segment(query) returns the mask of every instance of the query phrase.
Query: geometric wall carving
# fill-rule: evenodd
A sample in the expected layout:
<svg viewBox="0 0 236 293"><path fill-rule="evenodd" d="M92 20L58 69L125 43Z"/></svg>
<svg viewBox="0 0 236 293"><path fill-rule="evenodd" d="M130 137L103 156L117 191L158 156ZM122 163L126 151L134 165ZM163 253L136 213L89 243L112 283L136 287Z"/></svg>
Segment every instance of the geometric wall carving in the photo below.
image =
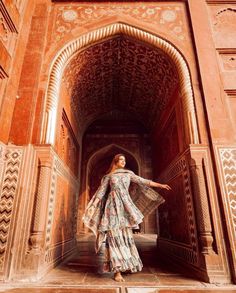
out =
<svg viewBox="0 0 236 293"><path fill-rule="evenodd" d="M76 220L76 203L79 185L78 180L50 146L36 146L24 148L0 145L0 277L6 278L10 277L21 277L23 274L28 273L35 277L39 272L40 269L42 273L54 265L75 248ZM60 227L55 227L57 231L61 229L65 230L65 237L60 238L56 237L61 241L55 241L52 237L54 232L52 231L53 223L57 225L59 223ZM58 178L62 179L62 192L58 191ZM11 249L14 249L15 254L15 258L10 259L11 255ZM67 220L61 221L60 217L64 214ZM60 214L55 208L56 200L58 203L56 209L60 209ZM12 269L9 276L9 268L10 264ZM53 221L57 216L57 222ZM62 193L67 194L64 198ZM70 227L67 232L68 223ZM15 209L20 207L19 211Z"/></svg>
<svg viewBox="0 0 236 293"><path fill-rule="evenodd" d="M180 208L186 209L185 214L184 220L188 222L184 224L185 229L187 229L188 235L187 240L185 235L187 231L184 231L183 237L184 237L182 241L178 241L179 236L175 236L173 240L171 234L165 238L161 237L158 242L158 246L167 253L171 253L173 257L180 258L185 261L194 265L197 265L198 261L198 247L197 243L196 226L194 214L193 199L192 195L190 175L189 171L189 167L186 155L184 154L172 162L168 168L164 171L158 179L158 182L166 182L172 186L172 184L176 185L176 179L179 184L183 186L182 195L178 192L177 196L184 196L185 204ZM165 204L160 207L160 224L161 222L161 217L166 217L168 208ZM166 199L171 201L171 197L175 197L174 193L169 196L162 191ZM159 227L165 230L165 227ZM183 242L187 241L187 245ZM162 233L165 234L165 231ZM166 235L168 235L169 231Z"/></svg>
<svg viewBox="0 0 236 293"><path fill-rule="evenodd" d="M236 271L236 264L235 266L236 260L236 145L224 145L222 146L215 146L220 183L222 196L222 205L225 217L225 223L227 232L229 236L229 244L231 253L232 263L232 270L235 277Z"/></svg>
<svg viewBox="0 0 236 293"><path fill-rule="evenodd" d="M18 192L17 186L19 179L19 174L22 161L22 156L23 152L22 149L12 148L5 148L4 146L0 146L0 169L2 168L0 175L2 172L2 176L0 184L0 273L6 272L6 268L9 264L8 262L10 254L9 250L11 241L10 236L10 231L13 217L14 213L14 208L16 200L17 190Z"/></svg>
<svg viewBox="0 0 236 293"><path fill-rule="evenodd" d="M230 148L220 148L219 151L221 165L223 178L224 182L225 192L227 203L229 205L231 217L233 228L233 233L236 240L236 148L228 147Z"/></svg>

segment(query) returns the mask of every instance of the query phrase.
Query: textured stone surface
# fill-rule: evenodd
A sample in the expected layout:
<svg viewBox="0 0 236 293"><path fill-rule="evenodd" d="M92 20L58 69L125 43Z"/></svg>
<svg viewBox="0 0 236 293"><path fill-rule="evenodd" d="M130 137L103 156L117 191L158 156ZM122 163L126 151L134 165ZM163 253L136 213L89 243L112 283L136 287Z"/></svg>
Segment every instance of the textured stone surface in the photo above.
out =
<svg viewBox="0 0 236 293"><path fill-rule="evenodd" d="M184 264L201 279L213 283L236 282L235 233L235 186L234 182L235 164L236 112L235 63L235 0L200 0L144 2L93 2L29 0L0 1L0 141L6 143L6 151L14 143L25 150L19 167L14 160L9 165L9 157L2 153L0 163L1 194L0 199L2 211L0 233L0 278L38 279L66 256L74 248L75 222L81 228L81 217L88 198L95 189L113 153L124 150L131 167L142 176L170 184L173 190L172 194L163 193L167 200L160 214L160 234L159 249L167 259ZM188 278L176 279L166 275L159 279L159 266L144 268L142 275L153 289L153 284L192 284ZM88 279L94 284L112 284L109 275L96 279L93 274L95 267L90 264L94 256L89 256L84 264L88 269L85 274L78 266L78 285ZM35 147L42 142L51 142L53 146L41 146L47 154L54 153L50 172L42 171L42 157L36 155ZM157 231L155 214L142 225L142 231ZM64 276L63 268L61 274L62 282L56 278L50 281L56 286L70 282L71 271ZM139 275L127 276L127 283L140 285ZM91 122L94 128L87 136L82 136ZM103 119L107 129L96 123L98 118ZM57 72L51 70L57 62L61 64ZM70 45L77 48L72 54L68 53ZM66 52L62 60L58 57L65 48ZM73 214L78 208L79 221ZM75 45L85 39L85 46ZM106 34L110 30L115 30L114 34ZM144 259L149 260L150 255L146 254ZM53 82L58 85L52 89ZM47 134L51 139L44 139ZM80 193L79 206L77 199Z"/></svg>
<svg viewBox="0 0 236 293"><path fill-rule="evenodd" d="M140 234L135 236L135 240L143 262L144 262L144 267L142 271L134 274L124 274L125 282L123 283L114 282L112 273L102 273L101 269L103 258L103 254L96 255L94 251L94 236L90 235L79 238L77 250L74 255L65 261L59 266L50 272L48 275L37 282L24 284L24 287L17 282L10 289L6 283L1 288L1 292L16 293L28 292L37 293L63 293L70 292L74 293L78 292L91 293L101 292L108 293L118 292L135 293L175 293L179 292L188 293L211 293L216 292L220 293L227 292L229 293L236 292L236 286L230 285L219 285L215 284L210 285L206 283L198 281L182 268L174 264L170 265L154 256L156 252L156 235L148 235Z"/></svg>

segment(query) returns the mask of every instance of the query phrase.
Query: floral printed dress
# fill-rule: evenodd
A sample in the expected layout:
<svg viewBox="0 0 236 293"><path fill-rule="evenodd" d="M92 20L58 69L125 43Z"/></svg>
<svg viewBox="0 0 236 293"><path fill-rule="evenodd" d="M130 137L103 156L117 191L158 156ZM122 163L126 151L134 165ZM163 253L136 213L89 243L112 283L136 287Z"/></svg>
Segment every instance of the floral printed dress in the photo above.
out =
<svg viewBox="0 0 236 293"><path fill-rule="evenodd" d="M131 171L124 169L118 169L114 172L104 176L100 186L88 205L83 218L84 223L96 234L96 252L100 249L102 242L106 240L105 260L104 267L104 271L123 272L128 270L132 272L141 271L142 267L142 263L133 239L132 229L142 222L144 216L135 205L130 196L129 191L130 182L134 182L143 185L150 185L150 180L145 179L136 175ZM96 198L101 199L95 207L92 214L88 210L93 204Z"/></svg>

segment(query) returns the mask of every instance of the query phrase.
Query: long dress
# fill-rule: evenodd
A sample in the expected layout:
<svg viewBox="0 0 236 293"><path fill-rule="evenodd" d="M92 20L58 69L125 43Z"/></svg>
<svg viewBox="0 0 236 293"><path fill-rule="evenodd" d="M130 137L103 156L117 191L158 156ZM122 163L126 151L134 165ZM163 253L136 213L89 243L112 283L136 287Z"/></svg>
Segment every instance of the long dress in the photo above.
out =
<svg viewBox="0 0 236 293"><path fill-rule="evenodd" d="M96 236L96 251L99 251L101 245L105 240L106 244L105 253L104 271L123 272L128 270L132 272L141 271L143 266L136 247L133 237L132 229L137 227L142 221L144 216L134 203L131 198L129 191L130 182L148 186L150 185L150 180L145 179L134 174L132 171L124 169L118 169L114 172L104 176L100 186L90 201L83 217L83 220L86 226L92 230ZM95 207L92 214L90 208L93 205L96 198L101 199ZM159 204L165 200L162 197Z"/></svg>

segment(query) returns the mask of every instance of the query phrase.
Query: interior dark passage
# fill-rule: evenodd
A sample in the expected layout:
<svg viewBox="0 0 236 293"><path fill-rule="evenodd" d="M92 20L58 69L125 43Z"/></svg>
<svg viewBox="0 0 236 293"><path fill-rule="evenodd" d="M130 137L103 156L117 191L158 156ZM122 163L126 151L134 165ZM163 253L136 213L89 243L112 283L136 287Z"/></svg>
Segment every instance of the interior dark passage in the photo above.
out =
<svg viewBox="0 0 236 293"><path fill-rule="evenodd" d="M172 59L160 49L149 44L124 35L116 35L97 43L75 54L65 68L61 88L62 99L67 102L72 118L77 121L78 133L82 133L81 138L82 143L80 177L81 186L78 205L77 236L79 240L90 233L83 225L82 218L87 203L98 187L101 179L108 168L114 155L121 152L127 157L127 167L140 176L171 185L173 191L171 193L161 192L167 201L159 210L146 218L140 228L142 234L153 234L158 235L158 245L160 253L169 250L170 245L184 246L193 244L191 221L188 214L188 206L183 184L183 174L182 169L176 176L168 177L166 173L169 167L187 147L183 126L182 103L180 93L178 74L176 66Z"/></svg>
<svg viewBox="0 0 236 293"><path fill-rule="evenodd" d="M180 151L178 132L182 128L177 126L177 120L182 118L177 116L180 103L178 93L178 77L176 68L173 62L162 50L124 35L118 35L94 45L78 53L66 67L62 86L70 96L70 103L75 113L79 127L83 134L82 141L81 173L81 188L79 200L78 225L78 234L88 232L82 224L81 217L89 200L96 190L102 178L109 166L114 155L118 153L124 153L127 158L127 167L142 177L157 180L158 176ZM144 222L142 226L142 233L157 233L157 226L156 213L152 213ZM171 143L174 138L175 144Z"/></svg>

